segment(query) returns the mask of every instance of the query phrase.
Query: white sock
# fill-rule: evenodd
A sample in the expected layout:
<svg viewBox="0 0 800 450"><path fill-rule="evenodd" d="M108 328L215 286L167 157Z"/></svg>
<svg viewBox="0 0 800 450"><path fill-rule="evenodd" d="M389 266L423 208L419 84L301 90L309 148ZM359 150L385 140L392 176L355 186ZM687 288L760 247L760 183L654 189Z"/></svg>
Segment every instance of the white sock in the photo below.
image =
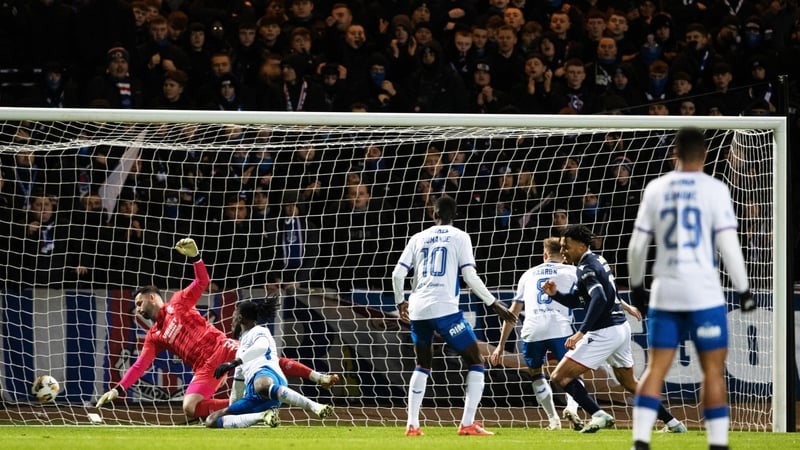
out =
<svg viewBox="0 0 800 450"><path fill-rule="evenodd" d="M221 416L222 428L247 428L261 421L263 413L248 413L250 414L232 415Z"/></svg>
<svg viewBox="0 0 800 450"><path fill-rule="evenodd" d="M706 418L705 425L707 432L707 440L709 445L727 446L728 444L729 416L711 419Z"/></svg>
<svg viewBox="0 0 800 450"><path fill-rule="evenodd" d="M472 425L476 414L478 405L482 397L484 386L484 376L483 367L480 367L480 370L476 370L470 369L466 378L466 386L465 405L461 421L461 425L466 426Z"/></svg>
<svg viewBox="0 0 800 450"><path fill-rule="evenodd" d="M314 370L313 369L309 375L309 380L313 382L318 383L321 381L323 374Z"/></svg>
<svg viewBox="0 0 800 450"><path fill-rule="evenodd" d="M411 425L415 428L419 428L419 418L421 405L425 395L426 386L429 376L429 371L414 370L409 384L408 401L408 414L407 425Z"/></svg>
<svg viewBox="0 0 800 450"><path fill-rule="evenodd" d="M653 426L657 419L658 411L655 409L637 406L634 406L633 411L633 440L647 443L651 442L652 432Z"/></svg>
<svg viewBox="0 0 800 450"><path fill-rule="evenodd" d="M547 381L543 378L539 378L533 381L533 389L539 404L545 411L550 420L559 418L555 410L555 409L551 387Z"/></svg>
<svg viewBox="0 0 800 450"><path fill-rule="evenodd" d="M578 403L577 403L571 395L565 393L567 402L566 409L576 414L579 407Z"/></svg>
<svg viewBox="0 0 800 450"><path fill-rule="evenodd" d="M680 424L681 422L677 419L673 417L673 419L672 419L666 423L667 426L671 428L676 426Z"/></svg>
<svg viewBox="0 0 800 450"><path fill-rule="evenodd" d="M312 400L286 386L279 386L277 390L277 398L272 398L286 404L300 407L305 410L314 413L319 409L319 404Z"/></svg>

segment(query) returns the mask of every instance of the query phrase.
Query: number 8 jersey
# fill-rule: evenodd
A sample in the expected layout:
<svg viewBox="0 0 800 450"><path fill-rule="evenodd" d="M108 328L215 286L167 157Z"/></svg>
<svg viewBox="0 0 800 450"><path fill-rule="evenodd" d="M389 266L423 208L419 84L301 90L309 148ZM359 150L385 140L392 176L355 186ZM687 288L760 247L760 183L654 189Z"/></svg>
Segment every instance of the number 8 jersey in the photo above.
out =
<svg viewBox="0 0 800 450"><path fill-rule="evenodd" d="M435 225L412 236L405 248L398 263L409 271L413 269L412 291L409 297L409 319L414 320L422 320L442 317L459 311L459 303L460 285L459 276L462 268L466 266L475 266L472 243L469 234L451 225Z"/></svg>
<svg viewBox="0 0 800 450"><path fill-rule="evenodd" d="M718 271L718 260L715 239L716 233L728 229L736 230L738 226L727 186L720 181L702 172L673 171L654 180L646 187L635 224L635 228L652 236L656 244L657 254L653 270L654 279L651 290L651 307L668 311L700 310L725 304Z"/></svg>

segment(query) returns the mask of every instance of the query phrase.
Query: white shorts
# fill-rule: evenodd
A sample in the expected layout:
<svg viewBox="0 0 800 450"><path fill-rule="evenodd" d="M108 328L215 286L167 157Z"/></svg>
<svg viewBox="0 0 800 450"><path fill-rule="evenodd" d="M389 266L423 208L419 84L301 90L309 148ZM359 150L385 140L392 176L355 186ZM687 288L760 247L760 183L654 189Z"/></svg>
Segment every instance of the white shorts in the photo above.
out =
<svg viewBox="0 0 800 450"><path fill-rule="evenodd" d="M568 351L565 356L579 364L593 370L597 369L606 361L612 368L629 368L634 364L631 347L631 328L627 321L622 324L608 327L588 332L573 350Z"/></svg>

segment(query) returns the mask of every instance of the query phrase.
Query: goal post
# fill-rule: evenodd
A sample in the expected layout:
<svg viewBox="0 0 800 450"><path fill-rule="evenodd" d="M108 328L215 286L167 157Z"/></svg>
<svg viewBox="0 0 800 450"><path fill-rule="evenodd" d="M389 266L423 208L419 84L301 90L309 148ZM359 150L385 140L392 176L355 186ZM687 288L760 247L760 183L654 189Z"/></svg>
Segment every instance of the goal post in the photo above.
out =
<svg viewBox="0 0 800 450"><path fill-rule="evenodd" d="M729 184L752 256L747 266L761 308L754 315L740 315L730 292L731 345L727 375L732 404L732 429L788 431L787 411L794 406L787 380L794 343L785 341L793 312L789 264L787 124L784 117L743 117L488 115L248 112L0 108L0 155L7 211L0 218L5 246L0 264L6 284L1 297L0 395L8 407L0 415L0 423L81 423L98 396L131 364L147 324L132 314L130 293L137 285L153 282L173 291L186 285L192 274L171 251L175 237L196 236L210 265L213 287L198 304L210 320L227 333L235 301L281 293L282 313L272 326L280 346L289 355L321 370L341 373L344 381L329 393L306 381L288 380L305 394L331 401L338 407L335 423L403 424L407 383L413 360L407 328L396 319L388 277L409 235L431 223L427 210L436 195L453 195L461 206L458 224L471 234L481 277L498 297L510 301L518 276L539 258L537 242L553 231L553 216L562 209L570 221L588 223L599 236L598 250L612 261L626 296L624 251L641 190L647 182L670 168L670 152L675 130L688 125L707 130L710 155L706 170ZM118 423L181 423L180 397L192 373L166 355L103 417ZM537 426L543 421L513 336L503 368L490 368L480 413L487 422L513 426ZM450 351L437 344L432 386L423 407L426 423L449 425L457 421L463 402L463 367ZM675 415L699 427L697 363L693 348L686 345L668 377L664 394ZM487 353L497 341L499 324L476 299L464 294L461 302ZM630 399L602 369L588 380L592 393L630 417ZM29 388L36 375L51 374L65 386L54 404L37 406ZM57 219L30 227L36 195L48 197ZM646 326L632 319L637 375L643 370ZM88 198L98 197L104 212L97 222L75 222ZM254 220L258 197L270 204L273 212ZM283 412L294 424L312 423L302 411ZM616 166L625 167L633 184L619 184ZM297 204L301 219L285 218L284 206ZM565 178L574 163L578 178ZM248 211L245 221L236 217L242 207ZM722 267L721 276L727 289L731 286Z"/></svg>

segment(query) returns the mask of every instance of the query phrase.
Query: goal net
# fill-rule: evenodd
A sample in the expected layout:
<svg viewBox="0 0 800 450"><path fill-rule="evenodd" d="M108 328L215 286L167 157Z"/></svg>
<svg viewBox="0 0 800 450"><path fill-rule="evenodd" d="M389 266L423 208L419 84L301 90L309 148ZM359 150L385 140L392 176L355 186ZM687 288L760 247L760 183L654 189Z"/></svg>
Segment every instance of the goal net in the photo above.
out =
<svg viewBox="0 0 800 450"><path fill-rule="evenodd" d="M322 372L338 373L343 379L329 391L303 379L289 379L290 386L315 400L334 403L337 412L325 425L404 425L407 387L414 363L409 327L397 318L389 275L410 235L432 225L432 205L440 195L454 196L460 208L456 225L471 234L480 275L494 294L509 302L520 274L541 261L542 241L566 223L584 223L597 235L594 246L614 267L621 298L627 298L626 247L645 183L672 168L671 149L676 129L689 124L705 129L710 151L705 171L729 184L741 225L740 236L760 308L754 314L740 314L734 293L729 294L731 342L727 373L733 430L781 430L786 403L784 321L787 313L785 199L785 137L782 118L707 118L596 116L482 116L247 113L0 109L2 272L0 363L1 424L88 423L90 412L110 424L185 424L181 403L192 369L168 352L161 353L145 374L117 401L98 410L93 405L135 361L150 322L135 314L133 292L140 285L155 284L169 294L190 284L192 267L173 248L178 239L191 235L198 242L212 282L196 307L216 326L228 334L237 301L280 295L281 313L269 324L284 355ZM515 332L509 340L502 366L488 368L479 417L489 425L539 427L548 423L534 396ZM463 406L465 364L439 340L422 413L423 425L457 425ZM699 387L702 375L693 346L682 346L663 389L671 413L692 427L700 427ZM631 400L606 367L586 376L587 388L603 406L612 409L620 426L630 426ZM499 339L499 320L466 290L460 300L487 356ZM56 401L39 405L31 390L32 380L47 373L62 383ZM630 317L637 375L644 369L647 324ZM312 424L319 422L297 408L282 408L283 423ZM722 266L720 275L727 289L731 287ZM556 402L563 405L564 395L556 390ZM226 399L228 384L218 394Z"/></svg>

